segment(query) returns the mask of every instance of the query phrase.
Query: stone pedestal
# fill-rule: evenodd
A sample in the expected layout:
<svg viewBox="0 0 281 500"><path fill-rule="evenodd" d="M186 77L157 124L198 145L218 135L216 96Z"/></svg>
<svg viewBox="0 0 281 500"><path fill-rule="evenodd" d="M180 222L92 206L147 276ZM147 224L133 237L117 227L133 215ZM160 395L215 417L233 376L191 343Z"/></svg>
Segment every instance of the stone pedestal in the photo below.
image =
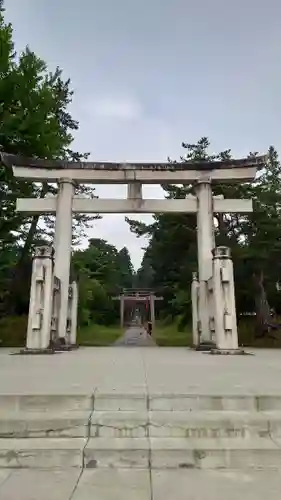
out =
<svg viewBox="0 0 281 500"><path fill-rule="evenodd" d="M53 288L53 258L54 252L52 247L46 246L35 248L35 254L33 260L31 284L29 312L28 323L27 340L26 344L27 350L37 351L48 350L50 343L50 337L52 316Z"/></svg>
<svg viewBox="0 0 281 500"><path fill-rule="evenodd" d="M216 339L216 346L218 350L225 351L234 352L238 350L238 339L236 315L233 266L231 258L230 249L227 247L218 247L213 250L213 295L214 319Z"/></svg>
<svg viewBox="0 0 281 500"><path fill-rule="evenodd" d="M67 336L66 340L67 344L73 346L77 346L77 324L78 302L78 288L77 284L74 280L69 287L69 296L68 311L67 332Z"/></svg>
<svg viewBox="0 0 281 500"><path fill-rule="evenodd" d="M197 347L198 346L200 341L199 336L199 283L197 278L197 274L198 273L194 272L192 278L191 292L192 304L192 320L193 342L193 347Z"/></svg>
<svg viewBox="0 0 281 500"><path fill-rule="evenodd" d="M209 322L210 332L212 344L214 346L216 346L215 322L214 313L215 309L214 298L214 291L213 284L214 282L213 277L208 280L208 293L209 313Z"/></svg>
<svg viewBox="0 0 281 500"><path fill-rule="evenodd" d="M60 287L60 280L55 275L53 278L53 295L52 300L53 298L52 311L51 331L51 335L52 345L53 345L57 344L59 336L58 331L58 326L60 307L61 298Z"/></svg>

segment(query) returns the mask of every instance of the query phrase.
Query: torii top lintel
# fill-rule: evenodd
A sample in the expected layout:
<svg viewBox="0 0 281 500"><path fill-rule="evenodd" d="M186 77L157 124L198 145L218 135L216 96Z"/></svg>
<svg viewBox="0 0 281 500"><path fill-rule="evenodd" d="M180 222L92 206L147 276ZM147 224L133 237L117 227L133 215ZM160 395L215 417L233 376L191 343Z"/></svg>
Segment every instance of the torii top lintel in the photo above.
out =
<svg viewBox="0 0 281 500"><path fill-rule="evenodd" d="M89 183L129 183L133 182L148 183L190 183L198 180L203 176L208 177L215 182L246 182L254 179L257 169L266 163L267 155L254 156L247 158L216 161L196 161L179 163L175 162L153 163L144 163L134 162L130 163L96 162L87 161L83 162L72 162L56 160L39 159L1 153L1 158L4 163L12 168L16 177L39 181L54 181L62 179L72 179L78 182Z"/></svg>
<svg viewBox="0 0 281 500"><path fill-rule="evenodd" d="M124 163L116 162L93 162L89 161L77 162L71 162L60 160L37 159L16 155L2 153L1 156L4 163L11 166L29 167L34 168L61 169L78 169L101 170L169 170L173 171L192 170L199 170L207 171L217 169L249 167L262 165L266 162L267 155L257 156L253 156L248 158L210 161L189 161L180 163L174 162L153 162L155 163L141 162Z"/></svg>

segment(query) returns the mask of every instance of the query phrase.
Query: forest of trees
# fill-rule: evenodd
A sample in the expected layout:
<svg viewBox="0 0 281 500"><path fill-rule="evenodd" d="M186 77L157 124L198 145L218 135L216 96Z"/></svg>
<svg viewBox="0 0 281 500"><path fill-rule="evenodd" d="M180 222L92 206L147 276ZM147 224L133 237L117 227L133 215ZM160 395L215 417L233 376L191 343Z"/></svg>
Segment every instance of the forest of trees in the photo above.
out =
<svg viewBox="0 0 281 500"><path fill-rule="evenodd" d="M119 250L104 240L90 239L87 249L81 250L79 245L87 233L87 228L93 227L98 216L76 215L73 221L73 256L71 273L79 281L79 325L94 323L111 324L118 320L118 304L111 299L123 287L135 286L154 288L164 297L160 312L162 317L177 322L179 328L184 328L191 320L190 288L192 271L196 270L196 216L191 214L161 214L154 217L153 223L149 225L128 219L131 231L138 236L145 235L149 237L149 242L144 254L141 268L135 273L127 248ZM0 0L0 151L50 159L79 160L87 157L89 153L73 151L71 147L78 124L70 114L68 108L73 96L70 80L64 78L59 67L52 74L44 63L28 46L18 55L14 51L12 26L5 22L4 1ZM270 308L274 308L277 314L281 313L279 282L281 283L281 167L276 150L270 146L266 168L260 170L254 183L242 185L216 185L213 192L232 198L252 198L254 202L254 213L249 215L229 214L215 214L217 244L227 245L231 247L234 262L238 313L257 312L258 327L262 331ZM43 197L56 191L56 186L46 182L42 185L16 180L8 167L0 162L0 318L19 318L26 317L28 310L32 252L35 245L48 243L52 240L54 229L54 218L31 216L16 212L16 197ZM183 143L184 154L178 161L221 158L231 158L230 149L214 155L209 154L210 145L208 139L203 137L195 144ZM193 190L192 186L163 186L167 197L184 197ZM96 195L93 187L80 185L76 192L91 197Z"/></svg>

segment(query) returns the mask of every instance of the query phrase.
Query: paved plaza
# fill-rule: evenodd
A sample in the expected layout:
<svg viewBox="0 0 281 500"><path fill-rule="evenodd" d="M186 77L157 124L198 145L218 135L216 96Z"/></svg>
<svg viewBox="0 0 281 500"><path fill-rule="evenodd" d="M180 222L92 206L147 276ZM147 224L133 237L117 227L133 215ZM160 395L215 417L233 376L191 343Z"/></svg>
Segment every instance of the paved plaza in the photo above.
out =
<svg viewBox="0 0 281 500"><path fill-rule="evenodd" d="M152 394L156 393L195 394L248 394L281 395L281 350L248 350L254 355L228 356L212 355L193 351L186 348L144 348L108 347L106 348L80 348L79 350L51 355L25 356L11 356L10 352L17 352L16 349L0 349L0 394L91 394L95 392L129 394Z"/></svg>
<svg viewBox="0 0 281 500"><path fill-rule="evenodd" d="M277 350L259 350L248 356L223 356L206 354L183 348L112 347L108 348L81 348L76 351L60 353L52 355L24 356L11 355L11 350L0 349L0 425L6 411L11 421L20 410L27 420L37 418L39 413L42 421L54 413L63 415L65 405L75 405L68 408L78 421L81 414L96 416L86 402L94 397L98 405L98 412L105 419L104 410L110 410L116 421L125 415L132 420L132 410L135 409L134 418L141 420L149 407L152 418L158 419L153 432L156 437L145 438L138 432L135 442L141 443L150 438L153 447L143 447L143 455L134 454L135 463L124 455L106 455L108 439L118 447L118 438L109 433L111 424L107 423L104 436L98 438L104 449L99 451L99 456L93 448L94 438L88 439L83 467L77 465L85 448L83 429L76 427L76 437L71 440L66 437L48 439L40 437L26 437L25 442L36 443L30 451L24 451L17 466L15 450L21 447L24 439L12 439L16 443L9 453L11 466L0 466L0 500L10 500L18 498L22 500L84 500L94 498L101 500L192 500L211 499L279 500L281 488L281 436L272 441L266 439L262 453L274 452L276 467L269 464L267 469L236 466L234 454L233 468L222 469L207 462L199 469L194 465L186 464L171 466L171 461L167 466L170 445L157 455L158 438L163 446L171 442L171 438L163 439L159 433L159 414L166 427L181 414L185 418L201 419L196 411L189 411L184 402L188 397L194 406L215 404L214 410L224 409L235 400L236 410L228 413L234 420L240 418L238 409L261 410L254 426L261 425L262 410L273 409L275 416L281 414L281 352ZM64 442L65 452L60 458L52 457L54 467L47 461L46 449L59 442ZM77 443L76 463L68 461L67 447L72 447L73 442ZM32 463L32 453L47 441L51 443ZM205 420L210 422L222 412L206 412ZM243 437L243 446L253 443L253 438ZM0 465L8 453L0 448ZM235 441L233 437L222 441L228 446ZM96 467L97 456L105 464L101 467ZM12 440L0 439L1 448ZM92 417L92 429L97 429L96 422ZM241 452L242 441L239 437L237 445ZM253 453L244 460L255 460ZM150 468L151 461L155 460L155 467ZM179 436L174 440L181 446ZM148 462L143 461L147 451ZM221 432L225 432L221 421ZM48 432L55 426L54 421ZM210 442L209 437L204 443Z"/></svg>
<svg viewBox="0 0 281 500"><path fill-rule="evenodd" d="M13 472L0 472L0 500L90 500L94 499L101 500L236 500L279 500L281 488L281 474L275 471L260 471L249 473L226 471L192 471L178 470L152 471L151 476L148 470L111 470L102 469L93 471L84 471L82 475L77 471L69 471L17 470Z"/></svg>

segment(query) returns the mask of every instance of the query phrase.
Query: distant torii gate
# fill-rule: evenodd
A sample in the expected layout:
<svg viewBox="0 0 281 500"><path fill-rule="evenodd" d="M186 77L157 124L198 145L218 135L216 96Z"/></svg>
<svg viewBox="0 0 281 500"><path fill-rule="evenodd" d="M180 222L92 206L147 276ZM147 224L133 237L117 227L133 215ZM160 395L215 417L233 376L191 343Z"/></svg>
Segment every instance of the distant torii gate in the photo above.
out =
<svg viewBox="0 0 281 500"><path fill-rule="evenodd" d="M122 329L124 326L125 306L126 302L135 303L145 303L149 306L150 316L150 320L154 327L155 321L155 301L162 301L164 297L159 297L155 295L155 291L148 289L123 289L123 292L118 296L113 298L113 300L120 300L120 325Z"/></svg>

